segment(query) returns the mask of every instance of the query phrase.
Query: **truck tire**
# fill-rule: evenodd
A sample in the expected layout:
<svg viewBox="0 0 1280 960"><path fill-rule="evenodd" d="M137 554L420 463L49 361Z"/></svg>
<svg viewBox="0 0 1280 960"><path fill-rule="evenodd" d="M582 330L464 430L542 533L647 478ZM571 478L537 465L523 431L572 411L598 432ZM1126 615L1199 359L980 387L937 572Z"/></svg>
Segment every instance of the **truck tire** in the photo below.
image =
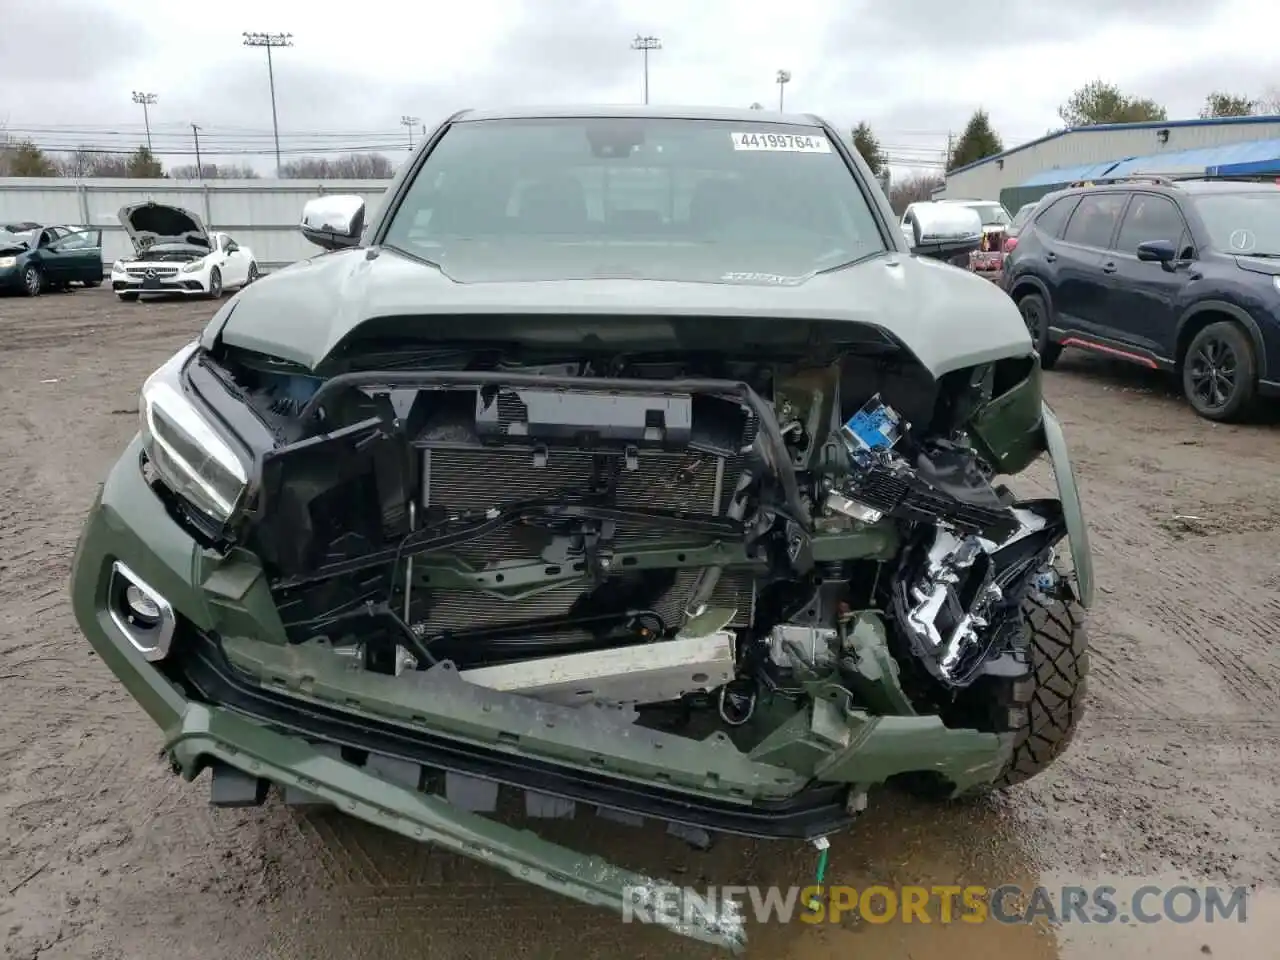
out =
<svg viewBox="0 0 1280 960"><path fill-rule="evenodd" d="M1002 768L987 782L955 792L955 785L931 773L906 777L902 786L924 799L973 800L1027 780L1046 770L1069 746L1084 711L1089 668L1088 638L1084 623L1084 612L1065 577L1060 580L1052 595L1031 591L1021 604L1021 615L1026 634L1026 671L1017 676L982 676L962 692L941 715L945 726L1008 735L1012 745Z"/></svg>
<svg viewBox="0 0 1280 960"><path fill-rule="evenodd" d="M1004 715L994 726L1015 733L1011 758L992 786L997 789L1020 783L1044 771L1070 745L1085 708L1089 667L1088 638L1084 623L1084 611L1064 583L1055 596L1033 593L1023 601L1022 610L1029 637L1030 676L1001 684L1005 696L997 707Z"/></svg>

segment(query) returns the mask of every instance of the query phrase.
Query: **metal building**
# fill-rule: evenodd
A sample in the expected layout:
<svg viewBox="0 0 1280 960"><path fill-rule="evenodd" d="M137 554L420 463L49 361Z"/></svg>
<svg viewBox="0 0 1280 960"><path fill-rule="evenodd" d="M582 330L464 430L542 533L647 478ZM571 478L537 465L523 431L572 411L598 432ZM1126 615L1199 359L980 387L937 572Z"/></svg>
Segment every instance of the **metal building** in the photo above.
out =
<svg viewBox="0 0 1280 960"><path fill-rule="evenodd" d="M1264 116L1118 124L1077 127L1055 132L950 172L943 188L935 197L999 200L1003 190L1021 186L1053 169L1061 169L1064 175L1057 182L1088 178L1066 176L1067 170L1153 157L1233 144L1280 139L1280 116Z"/></svg>

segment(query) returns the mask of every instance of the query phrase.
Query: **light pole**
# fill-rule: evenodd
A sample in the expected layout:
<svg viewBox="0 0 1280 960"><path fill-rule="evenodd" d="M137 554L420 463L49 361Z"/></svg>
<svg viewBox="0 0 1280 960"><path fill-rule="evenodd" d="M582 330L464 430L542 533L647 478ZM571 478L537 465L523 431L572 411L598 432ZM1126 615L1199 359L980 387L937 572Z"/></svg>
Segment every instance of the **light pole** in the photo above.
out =
<svg viewBox="0 0 1280 960"><path fill-rule="evenodd" d="M400 123L408 129L408 139L409 151L412 152L413 148L413 128L421 122L420 118L406 115L402 115Z"/></svg>
<svg viewBox="0 0 1280 960"><path fill-rule="evenodd" d="M792 77L791 72L785 69L781 69L777 71L776 80L779 86L779 112L783 112L784 97L785 85L791 81Z"/></svg>
<svg viewBox="0 0 1280 960"><path fill-rule="evenodd" d="M654 36L642 36L637 34L631 44L631 48L642 52L644 67L644 104L649 104L649 51L662 49L661 39Z"/></svg>
<svg viewBox="0 0 1280 960"><path fill-rule="evenodd" d="M135 91L132 94L132 99L135 104L140 104L143 108L148 153L151 153L152 147L149 125L149 117L148 106L156 104L157 100L155 93Z"/></svg>
<svg viewBox="0 0 1280 960"><path fill-rule="evenodd" d="M196 160L197 180L203 180L203 174L200 154L199 137L199 127L194 121L190 125L193 132Z"/></svg>
<svg viewBox="0 0 1280 960"><path fill-rule="evenodd" d="M267 52L276 161L277 159L276 175L279 179L281 166L275 93L272 54L272 49L276 47L288 47L293 45L291 33L281 33L243 32L243 45L250 47L265 47Z"/></svg>

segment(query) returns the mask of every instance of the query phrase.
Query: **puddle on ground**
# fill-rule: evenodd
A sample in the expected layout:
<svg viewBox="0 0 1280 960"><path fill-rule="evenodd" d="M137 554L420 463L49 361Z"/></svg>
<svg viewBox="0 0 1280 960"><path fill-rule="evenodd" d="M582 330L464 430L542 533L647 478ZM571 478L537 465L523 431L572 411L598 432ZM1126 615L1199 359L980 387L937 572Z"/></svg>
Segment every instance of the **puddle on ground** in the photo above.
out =
<svg viewBox="0 0 1280 960"><path fill-rule="evenodd" d="M1063 888L1082 887L1091 895L1106 886L1115 891L1105 899L1116 908L1113 914L1097 903L1087 903L1081 910L1092 922L1080 922L1079 913L1069 923L1049 924L1042 919L1030 924L985 923L903 923L900 918L884 923L858 923L796 929L797 925L756 931L749 955L794 960L843 960L855 956L887 960L1180 960L1203 960L1207 957L1254 960L1276 955L1275 945L1280 939L1280 887L1249 890L1242 900L1234 900L1235 886L1174 876L1152 877L1082 877L1042 876L1035 883L1060 902ZM929 885L947 858L943 857L911 882ZM1024 880L1001 880L1031 893ZM1025 908L1028 901L1013 899L1014 909Z"/></svg>
<svg viewBox="0 0 1280 960"><path fill-rule="evenodd" d="M1056 924L1043 916L1031 922L960 922L961 904L951 923L940 923L935 899L930 903L932 922L903 922L900 913L880 924L847 912L838 922L748 922L747 960L1118 960L1202 960L1207 957L1253 960L1276 955L1271 947L1280 940L1280 890L1263 891L1246 900L1246 923L1220 916L1212 922L1137 924L1120 920L1135 890L1143 885L1207 887L1205 882L1177 877L1124 878L1039 875L1015 821L995 804L932 804L886 790L850 831L832 838L825 883L855 888L886 887L900 895L905 887L1017 887L1026 894L1041 886L1060 899L1062 887L1114 886L1115 922ZM279 851L283 876L303 877L314 871L320 847L329 851L326 873L290 887L275 923L303 916L274 931L293 945L287 955L329 960L357 955L379 960L416 955L425 941L440 955L488 955L510 950L512 930L535 956L627 956L652 960L721 960L729 954L647 924L623 924L612 910L585 907L504 876L475 861L432 850L344 816L320 814L304 818L324 844L294 843ZM655 824L632 829L579 813L575 820L529 822L542 835L700 892L723 885L800 888L813 883L818 853L806 844L722 838L705 852L694 851ZM1025 895L1004 900L1006 915L1030 907ZM1147 913L1161 909L1161 896L1142 900Z"/></svg>

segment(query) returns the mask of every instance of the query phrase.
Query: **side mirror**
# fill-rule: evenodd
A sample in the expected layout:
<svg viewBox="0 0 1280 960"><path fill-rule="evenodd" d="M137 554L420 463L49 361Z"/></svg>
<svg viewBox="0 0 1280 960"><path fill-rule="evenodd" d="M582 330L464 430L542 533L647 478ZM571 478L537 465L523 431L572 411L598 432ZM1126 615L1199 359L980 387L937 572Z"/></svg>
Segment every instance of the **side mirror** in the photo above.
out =
<svg viewBox="0 0 1280 960"><path fill-rule="evenodd" d="M973 208L956 204L942 204L934 203L920 206L915 209L909 242L912 254L944 260L948 260L977 251L982 245L982 225L980 216Z"/></svg>
<svg viewBox="0 0 1280 960"><path fill-rule="evenodd" d="M350 195L327 195L310 200L305 204L300 223L300 230L309 241L327 250L334 250L357 245L364 230L365 204L361 197Z"/></svg>
<svg viewBox="0 0 1280 960"><path fill-rule="evenodd" d="M1172 271L1177 257L1177 250L1173 242L1166 240L1155 240L1138 243L1137 252L1138 261L1160 263L1162 268L1167 271Z"/></svg>

